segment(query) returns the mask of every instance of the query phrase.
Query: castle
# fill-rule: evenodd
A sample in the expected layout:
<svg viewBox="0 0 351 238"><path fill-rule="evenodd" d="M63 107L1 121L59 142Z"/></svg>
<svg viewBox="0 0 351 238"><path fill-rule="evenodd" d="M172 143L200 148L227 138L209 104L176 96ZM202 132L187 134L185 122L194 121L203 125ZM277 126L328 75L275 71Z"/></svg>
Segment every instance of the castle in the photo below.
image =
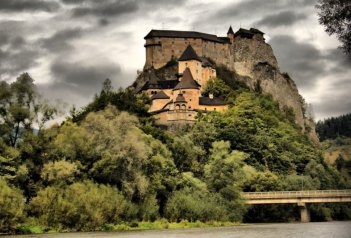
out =
<svg viewBox="0 0 351 238"><path fill-rule="evenodd" d="M145 91L154 99L149 111L157 117L159 122L167 123L173 121L187 121L186 116L190 121L194 121L196 111L216 110L223 111L228 107L221 100L210 97L205 99L200 96L210 76L216 76L214 66L223 66L233 72L236 80L245 84L254 91L259 87L261 93L270 93L279 104L281 111L292 110L295 116L295 121L301 128L302 132L306 132L313 141L318 142L313 123L304 115L304 106L295 83L288 74L280 72L277 60L270 45L265 41L264 33L255 28L245 29L241 28L235 32L230 26L226 36L222 37L210 34L192 31L152 30L145 36L146 59L144 69L139 75L131 87L137 92ZM177 62L178 66L174 72L167 75L157 76L153 71L161 70L171 61ZM195 80L196 84L190 83L194 87L181 90L181 87L175 87L184 80L188 82ZM174 104L180 100L186 100L184 104ZM174 112L178 109L183 112L183 116ZM190 94L197 95L189 99ZM210 105L203 105L209 102L213 103ZM192 56L188 57L190 52Z"/></svg>
<svg viewBox="0 0 351 238"><path fill-rule="evenodd" d="M213 94L206 97L201 95L211 77L215 81L216 71L207 58L198 56L190 44L189 44L178 60L178 71L177 75L178 79L174 80L170 80L160 79L155 75L154 71L151 71L151 76L141 89L140 92L146 92L150 97L152 101L149 109L149 113L154 114L157 124L168 126L172 124L191 123L195 121L198 112L217 111L222 112L227 110L228 106L222 99L213 97Z"/></svg>

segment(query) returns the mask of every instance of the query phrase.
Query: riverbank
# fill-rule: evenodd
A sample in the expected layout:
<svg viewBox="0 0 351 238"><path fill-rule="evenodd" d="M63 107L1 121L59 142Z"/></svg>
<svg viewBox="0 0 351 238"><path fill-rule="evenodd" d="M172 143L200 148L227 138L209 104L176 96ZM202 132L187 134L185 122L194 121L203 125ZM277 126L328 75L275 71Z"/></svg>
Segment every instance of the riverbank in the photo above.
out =
<svg viewBox="0 0 351 238"><path fill-rule="evenodd" d="M179 222L170 222L165 219L161 219L153 222L148 222L144 221L140 222L132 222L116 224L106 224L100 228L96 230L91 230L91 232L96 231L132 231L149 230L172 229L198 228L223 227L238 226L243 224L236 222L224 222L216 221L204 222L198 221L194 222L190 222L186 220L183 220ZM58 228L54 228L35 225L22 225L18 230L18 234L40 234L49 233L72 232L77 232L72 230L63 230Z"/></svg>
<svg viewBox="0 0 351 238"><path fill-rule="evenodd" d="M121 238L127 237L130 238L180 238L237 238L279 238L283 237L298 238L349 238L351 233L351 221L338 222L322 222L300 223L277 223L255 224L248 224L236 226L222 227L208 227L202 228L180 229L139 230L125 231L78 232L65 233L24 235L5 236L0 238Z"/></svg>

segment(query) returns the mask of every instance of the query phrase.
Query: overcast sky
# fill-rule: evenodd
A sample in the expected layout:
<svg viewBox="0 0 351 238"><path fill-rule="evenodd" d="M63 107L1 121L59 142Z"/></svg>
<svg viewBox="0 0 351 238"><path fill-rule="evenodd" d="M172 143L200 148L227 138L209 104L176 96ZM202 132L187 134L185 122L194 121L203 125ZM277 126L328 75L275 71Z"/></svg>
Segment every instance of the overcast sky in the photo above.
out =
<svg viewBox="0 0 351 238"><path fill-rule="evenodd" d="M314 0L235 0L229 1L199 0L63 0L0 0L0 80L12 81L23 72L28 72L33 78L44 96L51 99L61 99L80 107L89 102L95 93L100 91L102 82L107 78L111 79L115 88L129 86L135 79L137 70L142 70L145 61L144 36L152 29L192 30L225 36L230 24L235 31L241 27L246 28L255 27L266 33L266 39L272 46L282 72L288 72L297 84L300 92L308 103L312 104L317 119L343 114L351 112L351 63L337 48L339 44L335 37L327 36L323 27L319 25Z"/></svg>

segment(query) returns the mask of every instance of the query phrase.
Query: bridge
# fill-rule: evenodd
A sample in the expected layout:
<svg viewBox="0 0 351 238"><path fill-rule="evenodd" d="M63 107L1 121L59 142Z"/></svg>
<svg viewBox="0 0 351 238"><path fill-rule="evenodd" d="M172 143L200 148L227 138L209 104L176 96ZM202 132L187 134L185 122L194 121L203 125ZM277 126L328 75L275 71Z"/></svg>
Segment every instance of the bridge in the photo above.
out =
<svg viewBox="0 0 351 238"><path fill-rule="evenodd" d="M246 204L288 204L290 203L299 205L300 210L301 222L310 222L310 216L309 211L306 204L311 203L323 203L346 202L351 202L351 190L306 190L304 191L287 191L265 192L247 192L242 194Z"/></svg>

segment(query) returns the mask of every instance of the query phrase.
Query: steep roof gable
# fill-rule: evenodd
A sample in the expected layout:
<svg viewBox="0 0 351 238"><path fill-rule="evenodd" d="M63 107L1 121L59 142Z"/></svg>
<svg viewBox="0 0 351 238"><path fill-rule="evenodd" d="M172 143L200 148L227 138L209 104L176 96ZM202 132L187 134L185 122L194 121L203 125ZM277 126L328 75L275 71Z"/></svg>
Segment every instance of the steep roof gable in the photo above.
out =
<svg viewBox="0 0 351 238"><path fill-rule="evenodd" d="M228 31L227 34L231 34L234 35L234 30L233 32L232 26L230 26Z"/></svg>
<svg viewBox="0 0 351 238"><path fill-rule="evenodd" d="M196 60L201 62L201 60L191 45L188 45L184 52L183 53L178 60L179 61L185 61L192 60Z"/></svg>
<svg viewBox="0 0 351 238"><path fill-rule="evenodd" d="M161 90L162 91L160 91L156 94L151 97L152 100L159 99L170 99L170 98L169 96L165 94L165 92Z"/></svg>
<svg viewBox="0 0 351 238"><path fill-rule="evenodd" d="M194 79L189 68L186 68L183 73L183 75L181 81L177 84L173 90L186 89L199 89L200 86L199 85Z"/></svg>

